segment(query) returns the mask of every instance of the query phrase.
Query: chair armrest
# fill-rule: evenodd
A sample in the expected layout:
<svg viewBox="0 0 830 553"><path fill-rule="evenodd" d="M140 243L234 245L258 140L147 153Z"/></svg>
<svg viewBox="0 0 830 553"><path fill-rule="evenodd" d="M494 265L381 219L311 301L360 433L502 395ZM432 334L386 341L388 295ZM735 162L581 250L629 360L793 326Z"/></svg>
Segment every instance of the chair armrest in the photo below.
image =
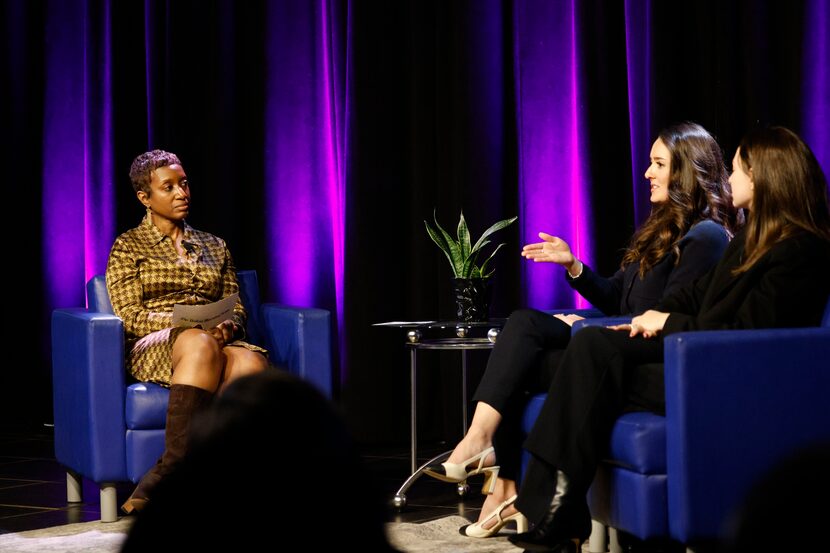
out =
<svg viewBox="0 0 830 553"><path fill-rule="evenodd" d="M618 316L614 317L604 317L588 318L577 321L572 325L572 335L583 328L590 326L604 326L602 327L613 325L630 323L632 318L631 316Z"/></svg>
<svg viewBox="0 0 830 553"><path fill-rule="evenodd" d="M266 341L272 363L312 383L327 397L332 397L333 378L332 369L330 321L330 312L322 309L308 308L298 308L275 304L263 304L261 310L266 336Z"/></svg>
<svg viewBox="0 0 830 553"><path fill-rule="evenodd" d="M605 315L603 312L596 308L585 308L581 309L567 308L559 308L561 309L544 310L544 312L552 315L561 313L578 315L587 318L604 317Z"/></svg>
<svg viewBox="0 0 830 553"><path fill-rule="evenodd" d="M52 348L55 451L58 462L97 482L126 480L124 342L123 323L118 317L109 314L90 312L83 309L56 309L52 315Z"/></svg>
<svg viewBox="0 0 830 553"><path fill-rule="evenodd" d="M668 495L668 516L672 537L686 543L716 537L723 530L723 523L740 504L750 487L775 464L799 449L815 442L830 441L830 412L825 405L830 383L827 361L830 357L830 328L804 328L734 331L709 331L678 333L665 337L665 370Z"/></svg>

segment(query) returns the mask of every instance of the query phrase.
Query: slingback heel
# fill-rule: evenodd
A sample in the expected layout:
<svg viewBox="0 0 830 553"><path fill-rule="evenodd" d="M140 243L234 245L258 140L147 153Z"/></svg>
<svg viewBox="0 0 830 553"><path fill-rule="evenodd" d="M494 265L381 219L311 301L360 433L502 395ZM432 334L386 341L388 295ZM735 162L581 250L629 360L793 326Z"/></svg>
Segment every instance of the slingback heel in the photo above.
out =
<svg viewBox="0 0 830 553"><path fill-rule="evenodd" d="M499 466L484 466L484 462L489 454L494 452L494 447L489 447L479 453L461 463L452 463L446 462L439 464L431 465L424 469L424 473L443 481L457 483L467 479L472 476L479 474L485 474L486 478L482 491L487 494L493 493L499 470ZM477 461L477 467L471 470L467 470L467 467Z"/></svg>
<svg viewBox="0 0 830 553"><path fill-rule="evenodd" d="M507 524L512 521L516 522L517 533L527 532L528 526L528 522L525 516L521 513L517 512L507 517L502 517L503 511L515 502L517 496L514 495L507 500L501 503L491 514L481 521L476 523L463 526L459 529L459 533L468 537L483 538L491 537L496 534ZM498 521L490 528L483 527L495 518Z"/></svg>

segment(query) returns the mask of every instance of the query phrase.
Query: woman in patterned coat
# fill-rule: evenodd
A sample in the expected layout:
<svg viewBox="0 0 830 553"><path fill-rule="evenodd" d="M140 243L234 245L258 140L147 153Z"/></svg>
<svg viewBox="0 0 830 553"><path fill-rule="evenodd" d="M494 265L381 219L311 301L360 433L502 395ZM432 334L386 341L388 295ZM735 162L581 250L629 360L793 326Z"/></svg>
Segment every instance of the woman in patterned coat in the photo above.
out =
<svg viewBox="0 0 830 553"><path fill-rule="evenodd" d="M152 490L183 456L191 417L230 382L242 376L261 372L267 368L266 350L243 341L246 314L241 301L237 301L232 318L210 329L172 327L172 312L174 304L197 305L217 301L238 291L235 267L225 243L218 237L192 228L185 222L190 206L190 191L186 174L177 155L160 150L154 150L140 155L131 163L130 178L138 199L146 207L147 213L139 226L119 236L111 249L106 273L107 287L115 314L124 321L128 370L138 381L153 382L170 387L165 436L165 451L157 463L146 473L122 508L127 513L144 508Z"/></svg>

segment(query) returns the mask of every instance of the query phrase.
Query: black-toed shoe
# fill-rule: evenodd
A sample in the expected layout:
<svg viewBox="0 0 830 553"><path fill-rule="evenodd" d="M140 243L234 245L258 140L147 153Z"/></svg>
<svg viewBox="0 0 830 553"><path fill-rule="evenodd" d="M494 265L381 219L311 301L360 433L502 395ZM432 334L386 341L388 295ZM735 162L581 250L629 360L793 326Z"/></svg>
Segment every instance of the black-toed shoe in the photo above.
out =
<svg viewBox="0 0 830 553"><path fill-rule="evenodd" d="M556 553L577 553L580 549L581 543L589 537L591 532L591 523L590 514L586 503L584 490L574 490L567 476L561 471L556 471L557 480L556 489L549 508L543 519L528 532L513 535L509 537L511 543L528 551L540 551Z"/></svg>

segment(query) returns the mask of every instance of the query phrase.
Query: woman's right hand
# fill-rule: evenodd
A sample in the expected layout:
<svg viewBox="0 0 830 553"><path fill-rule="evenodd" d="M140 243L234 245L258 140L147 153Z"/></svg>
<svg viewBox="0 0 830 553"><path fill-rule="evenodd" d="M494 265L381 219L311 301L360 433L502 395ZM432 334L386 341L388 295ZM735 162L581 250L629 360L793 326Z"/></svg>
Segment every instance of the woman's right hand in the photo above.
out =
<svg viewBox="0 0 830 553"><path fill-rule="evenodd" d="M535 262L552 262L564 266L573 277L581 273L581 263L573 254L567 242L558 237L550 235L541 231L538 235L544 242L534 243L525 245L521 253L522 256Z"/></svg>
<svg viewBox="0 0 830 553"><path fill-rule="evenodd" d="M226 320L215 327L209 330L209 332L217 341L222 348L227 344L232 342L237 328L235 323L230 320Z"/></svg>

